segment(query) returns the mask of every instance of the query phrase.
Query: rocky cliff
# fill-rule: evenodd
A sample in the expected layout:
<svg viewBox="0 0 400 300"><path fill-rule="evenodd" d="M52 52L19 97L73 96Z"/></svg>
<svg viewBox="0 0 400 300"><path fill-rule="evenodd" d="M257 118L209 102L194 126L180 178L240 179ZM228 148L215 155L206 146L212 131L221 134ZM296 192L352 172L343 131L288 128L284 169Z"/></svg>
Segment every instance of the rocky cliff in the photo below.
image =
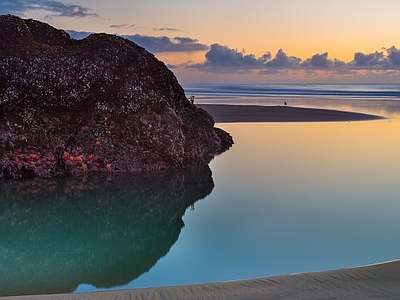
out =
<svg viewBox="0 0 400 300"><path fill-rule="evenodd" d="M139 172L164 169L179 168L188 160L212 153L220 153L228 149L233 143L231 136L223 130L214 127L214 120L207 112L188 101L174 74L161 62L143 48L130 41L117 36L105 34L93 34L82 40L72 39L65 31L56 29L45 23L7 15L0 18L0 178L20 178L73 175L82 172Z"/></svg>

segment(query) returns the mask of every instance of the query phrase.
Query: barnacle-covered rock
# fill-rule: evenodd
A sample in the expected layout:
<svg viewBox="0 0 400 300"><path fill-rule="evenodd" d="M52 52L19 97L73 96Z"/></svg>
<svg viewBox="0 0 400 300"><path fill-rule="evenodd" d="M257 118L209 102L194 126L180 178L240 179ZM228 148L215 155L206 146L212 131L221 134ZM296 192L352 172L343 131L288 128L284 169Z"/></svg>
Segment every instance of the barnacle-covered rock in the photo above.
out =
<svg viewBox="0 0 400 300"><path fill-rule="evenodd" d="M0 115L0 178L23 178L35 176L64 176L84 172L139 172L181 167L188 160L210 154L221 153L233 144L231 136L223 130L214 127L214 120L207 112L188 101L174 74L161 62L143 48L128 40L110 34L93 34L82 40L72 39L65 31L56 29L42 22L7 15L0 17Z"/></svg>

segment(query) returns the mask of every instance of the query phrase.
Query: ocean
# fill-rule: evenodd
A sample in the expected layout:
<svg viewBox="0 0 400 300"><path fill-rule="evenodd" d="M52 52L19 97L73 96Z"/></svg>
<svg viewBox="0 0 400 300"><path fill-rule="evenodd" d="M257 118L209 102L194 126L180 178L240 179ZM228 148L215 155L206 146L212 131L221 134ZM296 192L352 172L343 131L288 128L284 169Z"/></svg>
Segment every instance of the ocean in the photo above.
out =
<svg viewBox="0 0 400 300"><path fill-rule="evenodd" d="M313 107L338 109L361 112L382 114L386 116L394 117L400 115L400 84L352 84L344 85L333 84L329 85L325 84L284 84L280 85L222 84L194 84L184 86L185 93L188 97L195 96L195 102L201 104L219 104L242 105L283 105L285 101L289 105L303 107Z"/></svg>

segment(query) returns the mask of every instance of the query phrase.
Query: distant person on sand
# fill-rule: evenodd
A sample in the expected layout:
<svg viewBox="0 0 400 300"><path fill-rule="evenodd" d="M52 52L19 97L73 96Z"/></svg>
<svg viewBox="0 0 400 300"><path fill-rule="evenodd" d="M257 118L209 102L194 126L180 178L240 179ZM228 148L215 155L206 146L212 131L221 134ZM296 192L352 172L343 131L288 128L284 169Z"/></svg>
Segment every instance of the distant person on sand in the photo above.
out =
<svg viewBox="0 0 400 300"><path fill-rule="evenodd" d="M191 94L190 99L191 104L194 104L194 100L195 96L193 94L192 96Z"/></svg>
<svg viewBox="0 0 400 300"><path fill-rule="evenodd" d="M286 100L284 103L285 107L287 104Z"/></svg>

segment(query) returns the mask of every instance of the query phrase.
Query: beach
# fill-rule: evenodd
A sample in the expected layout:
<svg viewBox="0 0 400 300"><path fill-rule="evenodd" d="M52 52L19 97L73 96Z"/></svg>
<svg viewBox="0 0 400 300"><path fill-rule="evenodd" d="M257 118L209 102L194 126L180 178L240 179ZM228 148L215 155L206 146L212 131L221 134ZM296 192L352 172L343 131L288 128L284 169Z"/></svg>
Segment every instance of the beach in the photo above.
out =
<svg viewBox="0 0 400 300"><path fill-rule="evenodd" d="M10 297L6 297L3 299L51 299L66 300L73 299L77 300L84 299L114 300L135 299L230 299L347 299L398 299L400 292L400 260L387 263L356 268L301 274L290 275L230 282L226 282L192 285L177 287L168 287L89 293Z"/></svg>
<svg viewBox="0 0 400 300"><path fill-rule="evenodd" d="M269 106L247 105L225 105L199 104L197 106L209 112L213 117L216 123L247 122L330 122L361 121L382 119L382 117L374 115L361 113L335 110L330 109L306 108L287 106Z"/></svg>
<svg viewBox="0 0 400 300"><path fill-rule="evenodd" d="M4 297L4 299L134 299L335 299L394 299L400 296L400 260L368 266L327 271L260 278L227 282L220 282L180 286L111 291L87 293L31 296ZM263 107L250 105L243 106L223 105L196 105L210 112L216 123L243 122L318 122L329 121L336 122L361 121L381 119L379 116L334 110L301 108L285 106L267 106Z"/></svg>

